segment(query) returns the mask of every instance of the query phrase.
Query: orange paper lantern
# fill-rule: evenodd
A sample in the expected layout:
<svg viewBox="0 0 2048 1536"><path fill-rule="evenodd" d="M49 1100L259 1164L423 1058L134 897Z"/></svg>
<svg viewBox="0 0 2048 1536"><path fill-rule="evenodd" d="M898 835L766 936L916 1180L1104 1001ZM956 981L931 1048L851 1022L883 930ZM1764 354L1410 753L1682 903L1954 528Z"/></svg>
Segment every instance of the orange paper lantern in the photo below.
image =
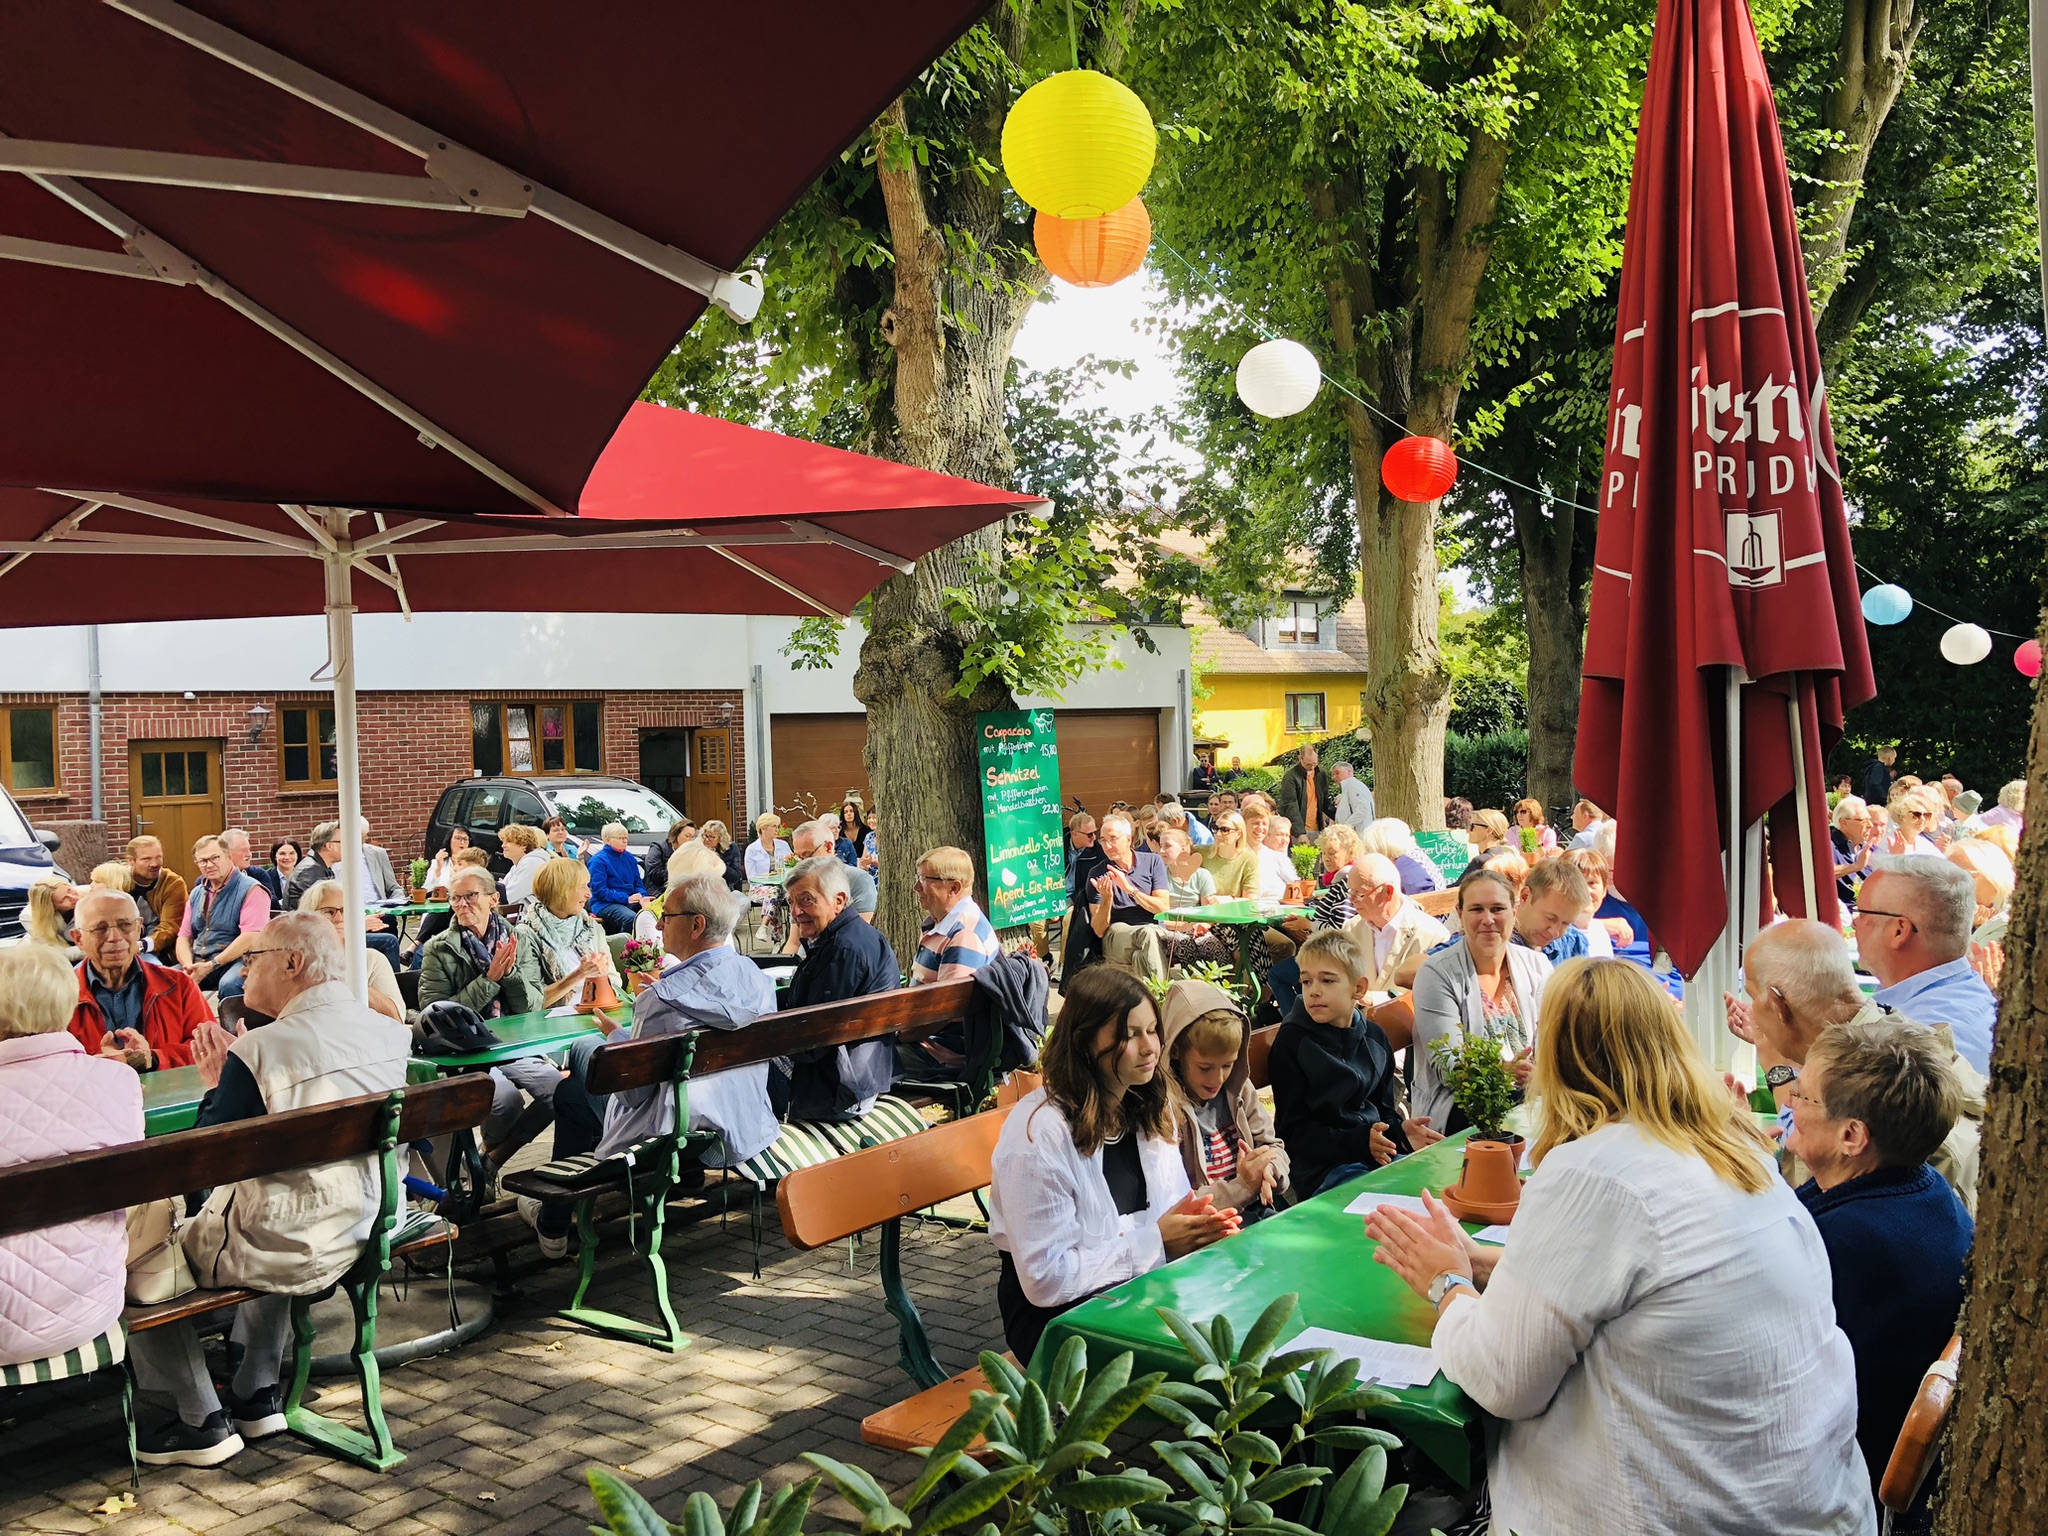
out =
<svg viewBox="0 0 2048 1536"><path fill-rule="evenodd" d="M1454 484L1457 472L1457 459L1451 447L1440 439L1428 436L1409 436L1396 441L1383 456L1382 479L1388 490L1399 500L1416 504L1425 504L1441 498Z"/></svg>
<svg viewBox="0 0 2048 1536"><path fill-rule="evenodd" d="M1114 285L1138 272L1150 247L1151 229L1149 215L1140 198L1135 198L1102 218L1060 219L1039 212L1034 221L1035 244L1041 261L1052 274L1073 285L1086 288Z"/></svg>

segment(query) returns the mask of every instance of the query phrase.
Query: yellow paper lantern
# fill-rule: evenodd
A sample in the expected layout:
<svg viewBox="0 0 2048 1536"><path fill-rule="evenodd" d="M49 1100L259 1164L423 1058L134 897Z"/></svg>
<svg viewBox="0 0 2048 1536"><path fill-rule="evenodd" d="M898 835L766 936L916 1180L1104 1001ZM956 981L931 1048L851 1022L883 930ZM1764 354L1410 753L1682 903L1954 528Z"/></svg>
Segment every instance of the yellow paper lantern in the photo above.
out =
<svg viewBox="0 0 2048 1536"><path fill-rule="evenodd" d="M1026 91L1011 108L1003 129L1001 151L1004 168L1020 198L1038 212L1062 219L1095 219L1122 208L1142 191L1156 155L1156 130L1143 100L1120 82L1093 70L1071 70L1051 75Z"/></svg>
<svg viewBox="0 0 2048 1536"><path fill-rule="evenodd" d="M1078 287L1104 287L1121 282L1140 270L1148 250L1151 236L1150 216L1141 199L1135 198L1110 214L1094 219L1059 219L1040 212L1034 220L1035 243L1040 260L1053 275Z"/></svg>

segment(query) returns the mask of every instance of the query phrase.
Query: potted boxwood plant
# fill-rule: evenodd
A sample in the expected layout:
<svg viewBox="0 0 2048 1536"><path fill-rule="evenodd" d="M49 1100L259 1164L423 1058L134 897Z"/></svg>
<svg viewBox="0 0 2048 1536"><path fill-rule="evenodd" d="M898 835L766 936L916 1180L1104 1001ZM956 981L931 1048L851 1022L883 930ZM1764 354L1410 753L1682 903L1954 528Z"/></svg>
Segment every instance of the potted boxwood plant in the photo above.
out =
<svg viewBox="0 0 2048 1536"><path fill-rule="evenodd" d="M1287 898L1290 902L1298 904L1312 901L1314 896L1316 867L1319 859L1319 850L1312 844L1298 844L1289 848L1289 855L1297 876L1296 880L1288 889Z"/></svg>
<svg viewBox="0 0 2048 1536"><path fill-rule="evenodd" d="M1497 1039L1480 1034L1437 1040L1431 1048L1437 1069L1459 1110L1471 1124L1459 1183L1443 1191L1444 1202L1462 1219L1500 1224L1510 1222L1519 1201L1521 1137L1508 1132L1504 1123L1515 1102L1515 1083Z"/></svg>
<svg viewBox="0 0 2048 1536"><path fill-rule="evenodd" d="M425 884L430 867L429 862L423 858L414 858L409 867L409 893L411 901L416 904L425 902L428 898Z"/></svg>

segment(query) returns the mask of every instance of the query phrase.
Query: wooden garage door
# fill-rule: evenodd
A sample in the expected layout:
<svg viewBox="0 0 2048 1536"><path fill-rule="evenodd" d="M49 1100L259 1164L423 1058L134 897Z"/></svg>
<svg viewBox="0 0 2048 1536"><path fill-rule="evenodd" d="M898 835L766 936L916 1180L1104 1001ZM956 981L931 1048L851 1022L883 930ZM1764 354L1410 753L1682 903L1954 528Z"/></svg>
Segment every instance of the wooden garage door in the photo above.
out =
<svg viewBox="0 0 2048 1536"><path fill-rule="evenodd" d="M850 787L857 790L867 804L874 801L863 760L867 734L865 713L824 715L777 715L771 720L771 751L774 805L787 823L800 817L806 805L819 814L835 813Z"/></svg>
<svg viewBox="0 0 2048 1536"><path fill-rule="evenodd" d="M1153 799L1160 787L1157 711L1076 711L1055 711L1060 749L1061 798L1071 812L1076 800L1094 815L1102 815L1112 801L1122 799L1134 805Z"/></svg>

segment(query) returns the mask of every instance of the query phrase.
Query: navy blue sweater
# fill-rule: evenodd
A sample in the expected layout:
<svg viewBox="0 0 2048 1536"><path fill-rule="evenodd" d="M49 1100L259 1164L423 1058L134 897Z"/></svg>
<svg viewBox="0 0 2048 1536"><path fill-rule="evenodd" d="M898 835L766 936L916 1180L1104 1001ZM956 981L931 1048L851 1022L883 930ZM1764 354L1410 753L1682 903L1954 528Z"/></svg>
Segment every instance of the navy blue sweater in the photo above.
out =
<svg viewBox="0 0 2048 1536"><path fill-rule="evenodd" d="M1925 1372L1955 1332L1965 1292L1964 1265L1973 1237L1973 1221L1941 1175L1924 1165L1883 1169L1848 1180L1824 1192L1811 1179L1797 1191L1816 1223L1830 1259L1835 1314L1853 1349L1858 1389L1858 1437L1875 1490ZM1922 1496L1934 1486L1930 1476Z"/></svg>
<svg viewBox="0 0 2048 1536"><path fill-rule="evenodd" d="M1348 1028L1313 1021L1298 1001L1275 1035L1268 1059L1269 1078L1274 1093L1276 1133L1286 1148L1291 1167L1289 1182L1299 1198L1311 1197L1334 1169L1352 1162L1371 1164L1370 1131L1375 1123L1387 1124L1387 1136L1400 1151L1409 1150L1397 1106L1398 1085L1393 1050L1383 1030L1357 1009Z"/></svg>

